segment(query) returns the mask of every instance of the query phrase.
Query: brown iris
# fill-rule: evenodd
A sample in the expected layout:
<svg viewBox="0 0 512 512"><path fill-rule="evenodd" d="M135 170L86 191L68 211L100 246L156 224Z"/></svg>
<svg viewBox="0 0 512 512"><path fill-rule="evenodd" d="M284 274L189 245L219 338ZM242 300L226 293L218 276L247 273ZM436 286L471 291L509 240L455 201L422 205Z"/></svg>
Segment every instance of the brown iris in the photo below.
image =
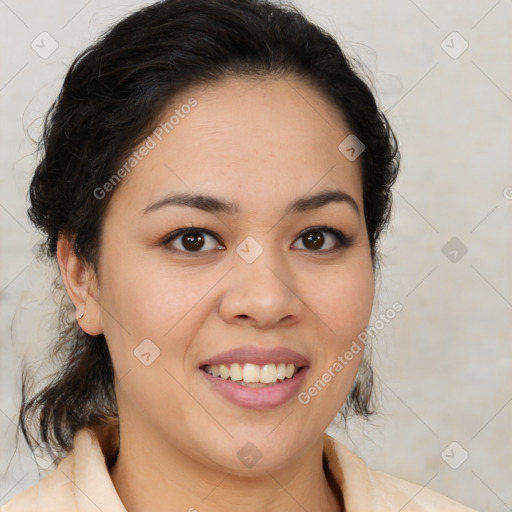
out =
<svg viewBox="0 0 512 512"><path fill-rule="evenodd" d="M182 243L185 249L193 251L200 250L203 246L205 241L203 235L199 232L190 232L182 237Z"/></svg>
<svg viewBox="0 0 512 512"><path fill-rule="evenodd" d="M323 246L324 240L324 236L321 231L313 231L308 233L308 234L303 236L304 240L305 240L304 245L309 248L314 249L319 249ZM311 245L307 246L309 242Z"/></svg>

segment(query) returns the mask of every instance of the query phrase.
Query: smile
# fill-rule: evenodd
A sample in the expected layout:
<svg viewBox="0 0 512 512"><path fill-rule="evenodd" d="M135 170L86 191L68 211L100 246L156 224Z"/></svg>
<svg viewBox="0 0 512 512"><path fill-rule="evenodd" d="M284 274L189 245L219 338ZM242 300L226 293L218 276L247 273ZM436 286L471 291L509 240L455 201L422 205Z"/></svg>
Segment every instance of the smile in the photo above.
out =
<svg viewBox="0 0 512 512"><path fill-rule="evenodd" d="M201 369L208 374L221 379L233 381L240 385L250 387L265 387L272 384L281 383L285 380L293 378L302 368L292 363L283 363L273 364L275 363L261 365L250 363L234 363L230 364L205 365Z"/></svg>

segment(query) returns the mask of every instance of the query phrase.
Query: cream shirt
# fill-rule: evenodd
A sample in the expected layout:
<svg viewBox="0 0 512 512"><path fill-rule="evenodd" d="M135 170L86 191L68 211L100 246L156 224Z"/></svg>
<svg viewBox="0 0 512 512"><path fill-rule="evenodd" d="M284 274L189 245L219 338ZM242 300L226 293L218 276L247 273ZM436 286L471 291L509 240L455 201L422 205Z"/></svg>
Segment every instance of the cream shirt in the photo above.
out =
<svg viewBox="0 0 512 512"><path fill-rule="evenodd" d="M6 504L0 508L1 512L127 512L114 487L99 443L94 433L85 428L76 434L73 445L73 449L58 465L54 470L36 484L21 492ZM327 434L324 434L324 452L331 472L343 496L346 512L477 512L436 492L420 486L368 468L363 460Z"/></svg>

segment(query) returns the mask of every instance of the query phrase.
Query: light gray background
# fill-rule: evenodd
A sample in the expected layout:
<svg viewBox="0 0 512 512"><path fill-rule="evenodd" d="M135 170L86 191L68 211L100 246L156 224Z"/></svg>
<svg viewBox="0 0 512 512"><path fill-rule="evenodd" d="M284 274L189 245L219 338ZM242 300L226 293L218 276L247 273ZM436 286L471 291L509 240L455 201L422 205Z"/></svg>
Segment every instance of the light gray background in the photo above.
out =
<svg viewBox="0 0 512 512"><path fill-rule="evenodd" d="M372 344L378 376L379 414L371 423L352 422L347 433L332 427L329 431L362 456L371 466L442 492L479 510L512 511L512 444L510 440L512 413L512 264L512 147L512 4L511 0L450 1L391 0L383 1L302 0L295 3L334 35L348 52L363 62L400 141L403 158L401 175L395 189L394 218L383 244L383 272L375 312L377 316L397 300L405 307ZM1 110L0 193L0 325L1 347L0 372L0 503L38 480L37 468L23 446L14 454L16 413L19 397L19 363L26 353L37 367L50 341L55 312L50 293L51 270L35 261L32 249L38 239L26 220L26 191L35 160L29 136L38 137L42 116L59 90L64 73L76 54L94 39L97 34L143 1L83 0L0 0L0 106ZM46 30L60 45L46 60L30 47ZM467 253L453 262L441 250L453 236L467 247ZM443 453L453 466L469 455L457 469L452 469L440 455L454 441L458 443ZM464 44L455 31L468 43L467 51L454 58Z"/></svg>

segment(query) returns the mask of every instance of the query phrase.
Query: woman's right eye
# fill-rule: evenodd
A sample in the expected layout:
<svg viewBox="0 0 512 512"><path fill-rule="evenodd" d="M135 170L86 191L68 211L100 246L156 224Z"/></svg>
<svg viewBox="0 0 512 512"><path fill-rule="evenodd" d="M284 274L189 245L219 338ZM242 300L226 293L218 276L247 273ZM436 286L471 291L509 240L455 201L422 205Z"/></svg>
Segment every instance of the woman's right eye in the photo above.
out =
<svg viewBox="0 0 512 512"><path fill-rule="evenodd" d="M194 253L200 253L215 249L224 249L224 247L219 245L217 237L208 230L196 228L184 228L173 232L166 236L162 243L171 252L195 255Z"/></svg>

